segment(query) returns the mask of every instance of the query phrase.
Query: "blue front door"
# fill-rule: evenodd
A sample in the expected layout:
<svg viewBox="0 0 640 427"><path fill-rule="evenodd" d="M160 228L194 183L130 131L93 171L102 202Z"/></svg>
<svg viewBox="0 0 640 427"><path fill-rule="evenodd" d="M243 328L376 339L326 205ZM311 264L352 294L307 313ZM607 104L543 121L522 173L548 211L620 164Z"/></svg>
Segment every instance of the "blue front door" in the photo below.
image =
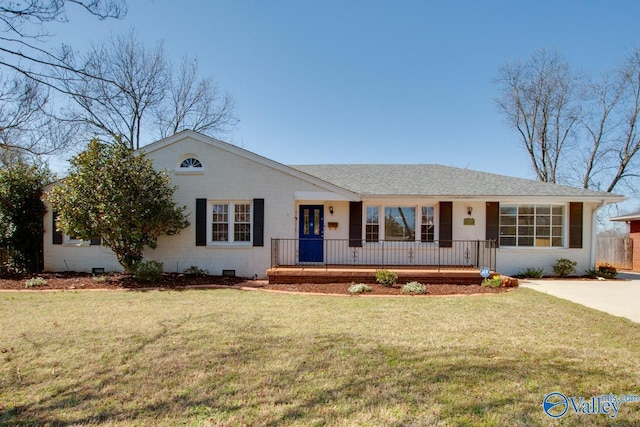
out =
<svg viewBox="0 0 640 427"><path fill-rule="evenodd" d="M301 205L299 209L299 262L323 262L323 236L324 232L323 223L323 205Z"/></svg>

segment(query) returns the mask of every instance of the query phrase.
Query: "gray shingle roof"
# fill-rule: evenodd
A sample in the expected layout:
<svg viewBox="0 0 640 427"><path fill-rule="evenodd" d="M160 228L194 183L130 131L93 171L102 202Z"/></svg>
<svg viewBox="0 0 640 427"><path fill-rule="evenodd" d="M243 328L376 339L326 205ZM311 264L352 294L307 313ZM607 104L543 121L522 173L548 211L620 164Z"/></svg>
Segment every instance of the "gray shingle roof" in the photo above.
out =
<svg viewBox="0 0 640 427"><path fill-rule="evenodd" d="M504 197L514 196L584 198L616 199L623 200L622 196L609 193L501 175L433 164L325 164L323 165L294 165L293 168L364 196L369 195L401 195L475 197L479 196Z"/></svg>

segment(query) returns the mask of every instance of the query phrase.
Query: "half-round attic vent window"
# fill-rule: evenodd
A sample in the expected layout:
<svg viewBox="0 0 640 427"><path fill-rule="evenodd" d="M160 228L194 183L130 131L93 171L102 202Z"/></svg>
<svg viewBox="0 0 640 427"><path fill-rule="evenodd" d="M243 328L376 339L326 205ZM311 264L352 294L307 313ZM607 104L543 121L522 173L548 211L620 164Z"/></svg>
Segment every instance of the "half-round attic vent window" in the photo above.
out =
<svg viewBox="0 0 640 427"><path fill-rule="evenodd" d="M191 157L189 157L182 161L181 165L180 163L180 168L202 168L202 164L201 163L198 159Z"/></svg>

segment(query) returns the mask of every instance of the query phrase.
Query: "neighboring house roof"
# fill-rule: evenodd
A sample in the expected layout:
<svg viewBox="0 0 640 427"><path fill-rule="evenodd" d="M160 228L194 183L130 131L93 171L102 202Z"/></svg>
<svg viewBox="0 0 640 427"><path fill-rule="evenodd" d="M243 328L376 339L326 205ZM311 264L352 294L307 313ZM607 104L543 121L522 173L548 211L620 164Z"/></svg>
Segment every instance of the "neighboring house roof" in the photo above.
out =
<svg viewBox="0 0 640 427"><path fill-rule="evenodd" d="M609 218L610 221L628 222L631 221L640 220L640 213L636 213L634 214L629 214L621 216Z"/></svg>
<svg viewBox="0 0 640 427"><path fill-rule="evenodd" d="M433 164L327 164L325 165L293 165L295 169L317 177L361 195L379 196L406 195L452 197L543 197L573 199L593 199L611 202L624 200L624 196L603 192L489 173Z"/></svg>

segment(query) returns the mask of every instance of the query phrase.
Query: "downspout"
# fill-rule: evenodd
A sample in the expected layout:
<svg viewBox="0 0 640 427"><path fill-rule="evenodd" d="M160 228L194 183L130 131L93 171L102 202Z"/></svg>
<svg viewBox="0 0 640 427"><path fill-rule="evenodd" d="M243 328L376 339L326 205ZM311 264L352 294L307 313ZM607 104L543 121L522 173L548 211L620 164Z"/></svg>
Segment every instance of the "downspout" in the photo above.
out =
<svg viewBox="0 0 640 427"><path fill-rule="evenodd" d="M596 260L597 240L597 212L605 205L605 201L603 200L597 204L596 208L592 212L591 226L590 259L590 268L595 269Z"/></svg>

